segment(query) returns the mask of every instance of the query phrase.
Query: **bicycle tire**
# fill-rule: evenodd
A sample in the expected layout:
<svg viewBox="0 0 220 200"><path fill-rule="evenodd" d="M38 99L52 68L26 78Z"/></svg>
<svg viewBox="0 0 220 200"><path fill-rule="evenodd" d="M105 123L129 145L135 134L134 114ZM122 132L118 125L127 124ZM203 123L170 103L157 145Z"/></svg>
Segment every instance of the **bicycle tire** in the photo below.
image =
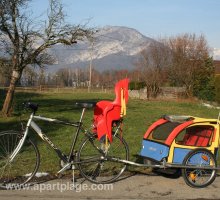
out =
<svg viewBox="0 0 220 200"><path fill-rule="evenodd" d="M110 183L114 181L120 177L125 170L127 166L126 164L108 160L104 158L105 159L101 159L97 162L81 163L77 164L81 175L86 179L93 183L97 183L101 184ZM100 148L102 152L102 145L106 145L105 144L100 142L97 138L97 136L93 136L85 139L80 146L78 151L77 158L78 162L80 162L87 159L91 159L97 157L103 157L103 153L100 153ZM128 160L129 158L129 149L127 144L125 140L117 135L113 135L113 141L108 148L106 155L109 156L116 157L121 159ZM119 150L118 154L115 150Z"/></svg>
<svg viewBox="0 0 220 200"><path fill-rule="evenodd" d="M216 170L208 169L182 169L182 174L183 178L187 185L188 185L195 188L202 188L206 187L211 184L215 180L216 176ZM185 166L192 165L199 165L201 168L203 164L205 166L210 166L217 167L217 163L215 158L213 154L208 150L199 148L192 151L187 154L183 161L183 165Z"/></svg>
<svg viewBox="0 0 220 200"><path fill-rule="evenodd" d="M0 188L3 189L18 189L22 187L27 186L26 183L30 184L31 179L32 180L36 173L39 167L40 160L40 156L39 151L37 147L31 139L27 138L26 139L21 149L14 159L10 162L9 163L9 158L11 154L18 144L21 137L21 133L14 131L8 131L4 132L0 132Z"/></svg>

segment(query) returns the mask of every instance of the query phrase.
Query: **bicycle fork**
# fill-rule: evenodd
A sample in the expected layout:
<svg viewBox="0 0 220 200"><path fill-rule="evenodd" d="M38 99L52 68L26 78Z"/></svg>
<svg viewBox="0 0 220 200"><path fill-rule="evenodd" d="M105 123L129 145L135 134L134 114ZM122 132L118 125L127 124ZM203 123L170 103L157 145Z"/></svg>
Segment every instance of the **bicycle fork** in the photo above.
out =
<svg viewBox="0 0 220 200"><path fill-rule="evenodd" d="M29 127L31 124L34 114L33 113L31 114L26 126L23 136L20 140L17 146L14 150L12 154L10 155L9 159L9 163L13 161L13 160L19 152L22 147L24 143L28 133Z"/></svg>

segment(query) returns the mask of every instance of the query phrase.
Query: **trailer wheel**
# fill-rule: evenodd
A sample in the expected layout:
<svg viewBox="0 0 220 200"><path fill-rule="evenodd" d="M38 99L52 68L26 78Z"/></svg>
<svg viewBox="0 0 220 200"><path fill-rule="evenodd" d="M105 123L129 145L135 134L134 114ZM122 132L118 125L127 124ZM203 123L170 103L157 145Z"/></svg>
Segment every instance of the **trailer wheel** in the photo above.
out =
<svg viewBox="0 0 220 200"><path fill-rule="evenodd" d="M205 187L209 185L215 180L216 176L216 170L208 169L199 169L183 168L182 171L182 175L186 184L192 187L197 188L201 188ZM183 161L183 166L195 166L204 167L202 166L208 167L206 166L213 167L217 167L217 163L215 158L213 154L209 151L207 149L203 149L199 148L192 151L187 154Z"/></svg>

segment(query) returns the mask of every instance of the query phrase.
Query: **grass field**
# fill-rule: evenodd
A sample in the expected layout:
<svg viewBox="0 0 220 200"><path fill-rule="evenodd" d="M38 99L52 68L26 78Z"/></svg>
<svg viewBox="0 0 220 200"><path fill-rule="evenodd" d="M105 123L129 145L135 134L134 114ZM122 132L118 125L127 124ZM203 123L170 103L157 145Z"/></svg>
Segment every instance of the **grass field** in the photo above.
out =
<svg viewBox="0 0 220 200"><path fill-rule="evenodd" d="M127 110L127 115L124 120L123 135L129 145L130 151L130 160L134 160L136 159L135 155L139 153L143 136L150 124L159 118L162 114L171 114L190 115L208 118L217 118L218 110L204 107L199 102L183 101L150 101L134 99L129 99ZM11 129L20 130L20 120L24 121L28 119L28 112L24 113L22 111L22 102L29 100L39 104L38 114L44 116L72 121L76 121L79 120L81 109L75 107L75 102L80 101L98 101L103 99L114 100L114 94L106 93L89 93L85 92L63 93L24 93L20 92L15 95L14 112L14 116L6 119L0 117L0 131ZM53 142L65 152L68 153L73 131L75 131L72 127L68 127L60 125L49 124L44 122L40 124L42 129ZM40 171L56 173L59 169L59 161L55 153L44 143L35 136L33 135L34 138L37 142L41 155L41 164ZM90 128L93 112L92 110L87 110L84 121L88 129ZM2 107L3 99L2 93L0 91L0 107Z"/></svg>

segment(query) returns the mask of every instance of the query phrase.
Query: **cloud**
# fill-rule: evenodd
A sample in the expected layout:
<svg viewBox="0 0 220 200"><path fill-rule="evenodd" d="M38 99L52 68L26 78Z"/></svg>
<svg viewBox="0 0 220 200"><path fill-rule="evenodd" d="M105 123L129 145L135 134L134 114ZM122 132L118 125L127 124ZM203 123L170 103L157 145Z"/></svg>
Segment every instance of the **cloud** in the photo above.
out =
<svg viewBox="0 0 220 200"><path fill-rule="evenodd" d="M220 60L220 49L218 48L214 48L213 51L213 59L216 60Z"/></svg>

